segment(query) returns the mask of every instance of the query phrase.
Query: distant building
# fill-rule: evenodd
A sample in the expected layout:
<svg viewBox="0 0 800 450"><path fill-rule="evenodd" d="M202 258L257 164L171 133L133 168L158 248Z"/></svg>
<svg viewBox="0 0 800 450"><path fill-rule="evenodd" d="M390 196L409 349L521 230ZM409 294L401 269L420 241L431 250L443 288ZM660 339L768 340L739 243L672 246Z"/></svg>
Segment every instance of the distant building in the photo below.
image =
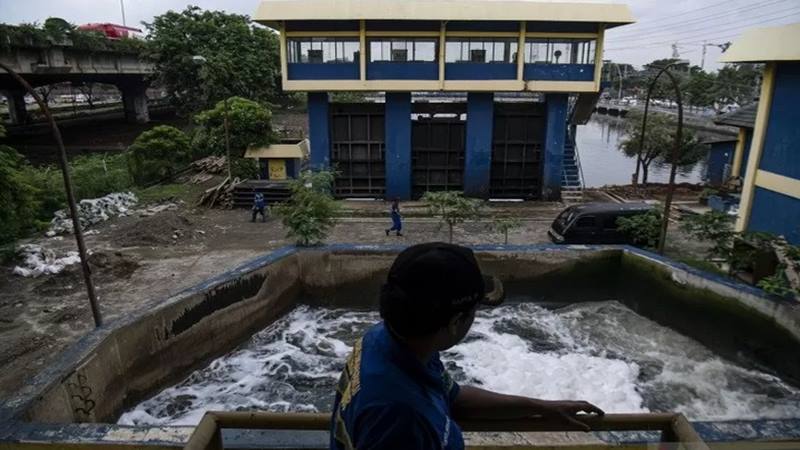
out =
<svg viewBox="0 0 800 450"><path fill-rule="evenodd" d="M634 22L626 5L512 1L462 0L263 0L253 19L279 31L283 90L307 92L311 167L334 167L338 172L333 192L339 197L377 197L409 199L430 190L461 190L474 197L510 197L536 199L560 199L562 190L580 179L572 143L575 123L588 118L599 93L604 33L609 28ZM385 92L385 103L332 103L328 93L340 91Z"/></svg>
<svg viewBox="0 0 800 450"><path fill-rule="evenodd" d="M800 244L800 45L800 23L779 27L752 29L734 42L728 51L722 55L720 62L761 62L766 63L749 152L745 152L746 142L736 158L746 162L739 214L736 226L737 231L763 231L785 236L792 244Z"/></svg>

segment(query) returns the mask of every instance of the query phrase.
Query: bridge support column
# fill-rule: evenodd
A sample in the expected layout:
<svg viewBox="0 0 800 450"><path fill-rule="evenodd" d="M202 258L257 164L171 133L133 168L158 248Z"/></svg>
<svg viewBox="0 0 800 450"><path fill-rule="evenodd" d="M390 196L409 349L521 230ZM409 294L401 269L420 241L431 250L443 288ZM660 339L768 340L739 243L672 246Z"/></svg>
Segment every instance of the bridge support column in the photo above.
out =
<svg viewBox="0 0 800 450"><path fill-rule="evenodd" d="M568 99L567 94L546 94L546 121L545 142L543 156L543 174L542 199L550 201L560 201L562 173L566 135Z"/></svg>
<svg viewBox="0 0 800 450"><path fill-rule="evenodd" d="M122 94L123 106L126 120L131 123L145 123L149 122L149 113L146 93L147 85L143 83L133 83L131 84L122 84L118 86Z"/></svg>
<svg viewBox="0 0 800 450"><path fill-rule="evenodd" d="M310 154L310 167L315 170L325 170L329 168L331 148L330 141L330 128L329 97L327 92L309 92L307 104L308 110Z"/></svg>
<svg viewBox="0 0 800 450"><path fill-rule="evenodd" d="M490 192L490 185L492 150L494 109L493 98L494 93L484 93L468 92L466 135L464 178L464 192L466 196L488 199Z"/></svg>
<svg viewBox="0 0 800 450"><path fill-rule="evenodd" d="M412 126L411 117L412 104L410 92L387 92L385 107L385 145L386 188L385 195L386 199L411 200L412 186L411 128Z"/></svg>
<svg viewBox="0 0 800 450"><path fill-rule="evenodd" d="M17 89L13 90L8 90L3 92L8 101L8 106L11 124L16 125L21 125L26 123L28 118L26 107L24 99L26 92L21 89Z"/></svg>

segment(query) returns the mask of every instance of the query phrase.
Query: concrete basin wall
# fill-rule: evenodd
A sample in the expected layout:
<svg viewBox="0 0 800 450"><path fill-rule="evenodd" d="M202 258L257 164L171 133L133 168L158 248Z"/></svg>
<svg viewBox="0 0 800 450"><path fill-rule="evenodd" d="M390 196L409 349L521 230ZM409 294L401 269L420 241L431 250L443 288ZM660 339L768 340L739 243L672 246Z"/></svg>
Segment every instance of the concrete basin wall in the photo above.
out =
<svg viewBox="0 0 800 450"><path fill-rule="evenodd" d="M335 245L310 249L285 248L255 260L165 300L154 301L137 314L109 324L89 334L57 362L29 383L20 395L0 410L0 429L12 421L47 423L113 422L122 411L163 388L178 381L216 357L226 353L300 303L313 301L343 307L372 308L377 304L378 289L401 246L369 246ZM474 246L483 270L504 280L509 294L522 293L538 300L564 302L617 299L646 314L658 314L661 308L688 308L697 320L684 332L692 337L704 335L696 324L701 323L711 330L719 320L739 328L770 327L767 332L751 332L751 340L762 340L760 347L776 345L797 347L800 342L800 324L796 305L767 297L758 290L722 279L635 249L621 247L546 246ZM780 364L778 351L765 358L791 375L800 374L800 364ZM673 326L669 313L662 318L667 326Z"/></svg>

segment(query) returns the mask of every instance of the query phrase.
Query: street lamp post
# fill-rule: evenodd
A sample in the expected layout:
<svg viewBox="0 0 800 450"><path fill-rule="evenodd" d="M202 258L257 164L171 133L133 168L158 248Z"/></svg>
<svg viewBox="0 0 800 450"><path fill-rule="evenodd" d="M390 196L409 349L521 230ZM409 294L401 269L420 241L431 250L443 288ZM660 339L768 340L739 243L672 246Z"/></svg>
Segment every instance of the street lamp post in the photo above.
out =
<svg viewBox="0 0 800 450"><path fill-rule="evenodd" d="M48 121L59 152L59 162L62 173L65 190L73 226L73 232L76 240L86 288L95 325L97 327L102 326L102 317L98 305L95 289L91 275L91 269L88 262L84 240L73 190L67 157L60 130L47 105L31 85L17 73L4 63L0 62L0 67L11 75L35 100Z"/></svg>

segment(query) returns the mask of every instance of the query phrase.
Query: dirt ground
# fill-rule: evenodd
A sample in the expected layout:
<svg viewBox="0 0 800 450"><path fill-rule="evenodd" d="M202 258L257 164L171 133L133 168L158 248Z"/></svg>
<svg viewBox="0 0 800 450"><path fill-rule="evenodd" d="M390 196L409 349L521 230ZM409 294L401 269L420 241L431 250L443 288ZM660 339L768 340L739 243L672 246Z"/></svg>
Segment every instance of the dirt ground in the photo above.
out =
<svg viewBox="0 0 800 450"><path fill-rule="evenodd" d="M103 317L107 322L135 310L145 301L155 298L167 299L173 294L262 254L291 243L285 236L285 230L277 218L251 224L248 210L211 210L193 208L188 202L143 218L140 214L115 218L94 227L86 239ZM12 274L13 264L0 266L0 365L0 399L7 397L66 348L92 329L93 325L79 265L70 266L60 274L26 278ZM390 223L386 213L388 207L384 202L344 201L345 215L335 227L327 243L406 244L447 239L447 230L426 214L425 206L414 202L403 204L405 236L386 235L384 230ZM523 228L510 233L510 244L549 243L546 232L553 219L564 206L560 203L536 203L497 203L489 208L486 218L456 227L454 241L465 244L502 243L504 238L490 229L491 216L512 215L522 218ZM73 236L52 237L30 240L62 254L75 249Z"/></svg>

